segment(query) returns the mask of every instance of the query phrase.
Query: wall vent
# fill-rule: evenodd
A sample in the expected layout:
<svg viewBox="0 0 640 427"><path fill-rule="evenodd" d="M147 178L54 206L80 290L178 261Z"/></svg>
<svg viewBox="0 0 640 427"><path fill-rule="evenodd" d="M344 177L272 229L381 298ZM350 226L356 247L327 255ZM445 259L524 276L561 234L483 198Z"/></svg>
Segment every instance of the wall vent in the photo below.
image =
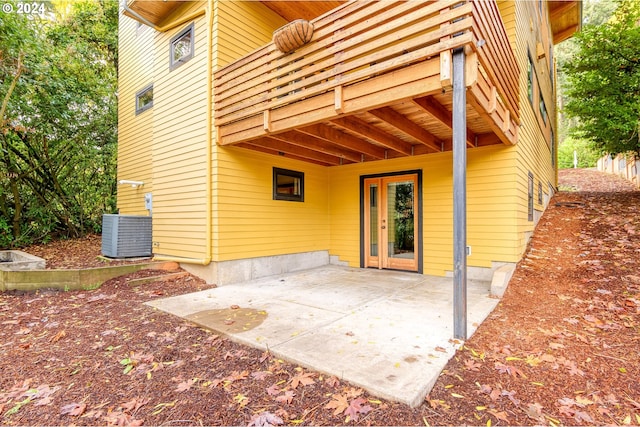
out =
<svg viewBox="0 0 640 427"><path fill-rule="evenodd" d="M152 217L148 216L108 214L104 214L102 226L102 254L108 257L115 258L138 257L147 257L152 255Z"/></svg>

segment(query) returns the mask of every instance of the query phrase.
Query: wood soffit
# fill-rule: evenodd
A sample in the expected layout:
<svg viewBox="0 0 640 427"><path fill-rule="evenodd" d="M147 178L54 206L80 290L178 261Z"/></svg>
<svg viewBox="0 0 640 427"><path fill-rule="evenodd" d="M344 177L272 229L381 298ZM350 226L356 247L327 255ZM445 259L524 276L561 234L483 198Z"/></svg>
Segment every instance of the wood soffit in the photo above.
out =
<svg viewBox="0 0 640 427"><path fill-rule="evenodd" d="M334 1L290 1L286 0L282 1L274 0L262 0L263 4L285 19L290 22L296 19L302 19L311 20L325 13L330 11L346 2L338 0Z"/></svg>
<svg viewBox="0 0 640 427"><path fill-rule="evenodd" d="M129 8L156 26L160 26L168 16L180 6L185 3L185 0L159 1L153 0L128 0L127 5ZM133 18L136 19L136 17L132 16L125 10L124 14Z"/></svg>
<svg viewBox="0 0 640 427"><path fill-rule="evenodd" d="M557 44L573 36L581 28L582 16L582 0L555 0L548 2L549 15L554 44Z"/></svg>

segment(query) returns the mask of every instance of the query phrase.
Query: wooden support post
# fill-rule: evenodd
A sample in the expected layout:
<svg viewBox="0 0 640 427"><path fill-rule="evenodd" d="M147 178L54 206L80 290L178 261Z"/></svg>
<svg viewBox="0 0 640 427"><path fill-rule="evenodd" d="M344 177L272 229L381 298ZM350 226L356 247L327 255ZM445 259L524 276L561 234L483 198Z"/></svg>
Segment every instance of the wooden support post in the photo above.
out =
<svg viewBox="0 0 640 427"><path fill-rule="evenodd" d="M441 84L444 89L447 89L451 87L451 78L452 80L451 74L452 72L451 53L449 50L440 53L440 78Z"/></svg>
<svg viewBox="0 0 640 427"><path fill-rule="evenodd" d="M335 87L335 92L334 107L336 112L341 114L344 113L344 102L343 87L340 85Z"/></svg>
<svg viewBox="0 0 640 427"><path fill-rule="evenodd" d="M462 48L453 51L453 115L452 119L453 125L453 244L454 248L453 271L454 298L453 305L454 327L454 338L466 340L467 336L467 240L466 195L466 131L467 127L466 106L465 61L465 54Z"/></svg>
<svg viewBox="0 0 640 427"><path fill-rule="evenodd" d="M502 129L505 134L509 131L511 123L510 114L510 112L507 108L505 116L505 120L503 124Z"/></svg>
<svg viewBox="0 0 640 427"><path fill-rule="evenodd" d="M452 68L452 58L450 50L446 50L440 53L440 79L442 87L444 90L451 88ZM440 29L448 27L451 24L449 22L445 22L440 25ZM450 36L445 36L440 39L441 42L445 41L450 39ZM449 9L440 10L440 14L443 14L449 11Z"/></svg>
<svg viewBox="0 0 640 427"><path fill-rule="evenodd" d="M478 61L476 52L471 51L471 52L466 54L465 65L465 81L466 87L471 87L477 83L478 75Z"/></svg>
<svg viewBox="0 0 640 427"><path fill-rule="evenodd" d="M271 119L270 110L266 109L268 110L264 110L263 115L263 128L266 133L269 133L271 130Z"/></svg>
<svg viewBox="0 0 640 427"><path fill-rule="evenodd" d="M491 86L491 89L489 103L489 108L488 112L489 114L493 114L496 110L497 106L497 100L498 96L497 93L497 89L495 86Z"/></svg>

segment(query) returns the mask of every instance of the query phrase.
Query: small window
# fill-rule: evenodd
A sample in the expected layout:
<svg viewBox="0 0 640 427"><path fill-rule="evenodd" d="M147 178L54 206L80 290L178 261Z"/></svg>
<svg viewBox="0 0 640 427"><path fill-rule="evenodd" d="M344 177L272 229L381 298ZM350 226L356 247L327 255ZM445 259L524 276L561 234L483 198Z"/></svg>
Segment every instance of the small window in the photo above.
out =
<svg viewBox="0 0 640 427"><path fill-rule="evenodd" d="M277 168L273 167L273 200L283 200L304 202L304 173L295 171Z"/></svg>
<svg viewBox="0 0 640 427"><path fill-rule="evenodd" d="M534 201L534 178L533 173L529 172L528 175L528 221L533 221Z"/></svg>
<svg viewBox="0 0 640 427"><path fill-rule="evenodd" d="M531 54L529 52L528 57L528 66L527 70L528 76L528 87L527 87L529 102L530 100L531 105L533 105L534 94L533 90L534 86L534 71L533 62L531 58Z"/></svg>
<svg viewBox="0 0 640 427"><path fill-rule="evenodd" d="M149 109L153 106L153 83L140 91L136 93L135 106L135 113L138 114Z"/></svg>
<svg viewBox="0 0 640 427"><path fill-rule="evenodd" d="M190 59L194 56L194 26L192 24L172 38L170 46L170 69L174 69Z"/></svg>
<svg viewBox="0 0 640 427"><path fill-rule="evenodd" d="M540 87L538 87L539 95L539 108L540 114L545 126L547 125L548 114L547 111L545 102L541 92Z"/></svg>
<svg viewBox="0 0 640 427"><path fill-rule="evenodd" d="M553 128L551 128L550 131L550 145L551 159L551 163L555 168L556 162L556 155L555 150L556 152L555 141L555 136Z"/></svg>
<svg viewBox="0 0 640 427"><path fill-rule="evenodd" d="M552 89L554 85L555 84L554 80L555 78L554 67L553 46L554 45L550 44L549 51L549 73L551 85Z"/></svg>
<svg viewBox="0 0 640 427"><path fill-rule="evenodd" d="M538 185L538 204L542 205L543 203L543 191L541 182L539 180Z"/></svg>

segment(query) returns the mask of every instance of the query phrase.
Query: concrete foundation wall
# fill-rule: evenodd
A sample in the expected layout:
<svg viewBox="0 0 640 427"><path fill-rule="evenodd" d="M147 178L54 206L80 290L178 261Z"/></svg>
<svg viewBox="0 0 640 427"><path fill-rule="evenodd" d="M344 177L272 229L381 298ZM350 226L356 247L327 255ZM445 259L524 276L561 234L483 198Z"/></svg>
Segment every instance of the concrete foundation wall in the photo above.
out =
<svg viewBox="0 0 640 427"><path fill-rule="evenodd" d="M187 271L203 279L208 283L220 286L280 274L313 268L330 264L330 258L327 251L315 251L309 252L235 260L218 262L212 262L206 266L182 263L181 267Z"/></svg>

